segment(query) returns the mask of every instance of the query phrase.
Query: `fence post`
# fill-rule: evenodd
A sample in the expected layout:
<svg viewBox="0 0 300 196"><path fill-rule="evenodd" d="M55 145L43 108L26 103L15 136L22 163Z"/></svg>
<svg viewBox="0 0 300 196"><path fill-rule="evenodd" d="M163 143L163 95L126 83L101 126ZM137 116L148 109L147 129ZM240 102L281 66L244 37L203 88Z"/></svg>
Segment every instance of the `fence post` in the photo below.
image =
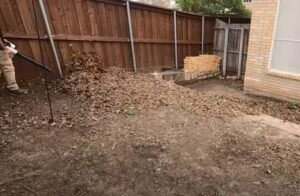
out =
<svg viewBox="0 0 300 196"><path fill-rule="evenodd" d="M214 31L214 35L213 50L213 54L218 54L217 51L218 53L217 49L218 51L218 47L217 40L218 40L217 37L218 34L217 33L218 30L215 28Z"/></svg>
<svg viewBox="0 0 300 196"><path fill-rule="evenodd" d="M176 71L178 68L178 51L177 36L177 13L175 9L174 11L174 43L175 55L174 53L175 57L175 61Z"/></svg>
<svg viewBox="0 0 300 196"><path fill-rule="evenodd" d="M130 8L130 4L129 0L126 0L127 13L128 19L129 30L130 38L131 46L132 56L133 64L134 72L137 73L136 57L135 53L134 40L133 35L132 24L131 17Z"/></svg>
<svg viewBox="0 0 300 196"><path fill-rule="evenodd" d="M61 78L63 78L63 75L60 62L58 56L55 44L53 38L53 37L49 23L48 19L43 2L43 0L39 0L39 4L43 18L43 20L44 20L48 35L50 43L54 56L57 66L59 73Z"/></svg>
<svg viewBox="0 0 300 196"><path fill-rule="evenodd" d="M225 38L224 51L223 66L223 74L224 78L226 76L227 62L227 58L228 42L229 32L229 28L230 27L226 26L225 31Z"/></svg>
<svg viewBox="0 0 300 196"><path fill-rule="evenodd" d="M204 46L205 32L205 16L202 16L202 45L201 46L202 54L204 54Z"/></svg>
<svg viewBox="0 0 300 196"><path fill-rule="evenodd" d="M243 59L243 51L244 35L245 29L243 28L241 29L240 44L239 56L238 69L238 75L237 75L240 80L241 77L242 61Z"/></svg>

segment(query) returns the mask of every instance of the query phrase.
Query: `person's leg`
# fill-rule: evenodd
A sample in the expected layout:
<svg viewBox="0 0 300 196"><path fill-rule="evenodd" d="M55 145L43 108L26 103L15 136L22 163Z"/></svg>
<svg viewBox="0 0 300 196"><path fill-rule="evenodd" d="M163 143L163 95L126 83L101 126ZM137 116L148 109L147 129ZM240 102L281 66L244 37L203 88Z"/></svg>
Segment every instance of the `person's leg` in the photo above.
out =
<svg viewBox="0 0 300 196"><path fill-rule="evenodd" d="M16 91L19 90L19 87L16 81L15 73L15 69L13 65L14 64L4 64L6 65L2 65L2 71L6 81L7 85L7 89L12 91Z"/></svg>

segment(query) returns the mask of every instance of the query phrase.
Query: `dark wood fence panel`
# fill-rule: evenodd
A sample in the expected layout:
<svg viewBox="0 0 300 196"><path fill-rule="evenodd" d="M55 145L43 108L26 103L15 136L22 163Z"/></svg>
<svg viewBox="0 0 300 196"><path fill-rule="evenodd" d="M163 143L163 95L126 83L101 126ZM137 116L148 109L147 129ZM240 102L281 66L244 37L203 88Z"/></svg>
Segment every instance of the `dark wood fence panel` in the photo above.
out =
<svg viewBox="0 0 300 196"><path fill-rule="evenodd" d="M37 36L34 17L33 8L30 0L24 0L20 1L14 0L2 0L0 3L0 10L1 12L0 17L1 23L0 23L3 33L13 42L18 46L18 50L24 54L33 58L41 62L41 55L39 47L37 40ZM27 62L22 61L16 58L15 60L17 76L19 80L26 80L30 79L37 78L41 75L40 72L37 72L35 67L34 67ZM50 44L46 41L42 41L42 46L45 63L51 65L52 70L56 70L56 66L50 62L54 62L53 54L50 49ZM43 22L39 21L38 26L39 24L40 33L43 34L46 32L45 26ZM41 12L36 5L37 10L37 14L38 18L42 18Z"/></svg>
<svg viewBox="0 0 300 196"><path fill-rule="evenodd" d="M132 24L133 30L133 34L135 41L135 45L137 62L137 66L138 70L155 69L162 67L175 67L174 58L174 39L173 16L172 12L168 11L160 10L161 9L156 10L151 7L140 5L135 5L131 10Z"/></svg>
<svg viewBox="0 0 300 196"><path fill-rule="evenodd" d="M184 62L183 62L185 57L188 56L193 56L201 54L202 34L202 16L191 16L187 14L178 13L177 20L178 52L179 67L182 67Z"/></svg>
<svg viewBox="0 0 300 196"><path fill-rule="evenodd" d="M47 0L47 9L50 15L56 42L59 46L61 53L63 63L66 64L71 60L72 54L80 52L96 52L102 55L106 66L118 66L130 69L132 69L129 50L128 27L126 8L121 1L110 3L99 2L90 0L56 0L57 5Z"/></svg>
<svg viewBox="0 0 300 196"><path fill-rule="evenodd" d="M122 67L128 70L133 70L133 64L130 41L126 4L124 0L43 0L49 22L52 32L52 36L55 42L59 59L63 66L63 70L66 71L68 62L72 59L72 55L79 52L95 52L101 54L103 57L105 65ZM146 5L133 2L130 2L131 17L137 65L137 70L142 71L157 70L163 67L167 67L171 68L175 67L175 58L174 23L173 10ZM34 15L31 0L0 0L0 24L5 37L16 43L19 51L41 62L41 56L36 32ZM183 61L186 56L190 56L197 55L201 53L212 53L214 38L215 17L205 17L204 30L204 51L202 51L202 16L198 15L181 12L177 12L177 16L178 56L179 66L183 66ZM42 41L42 47L45 63L49 65L54 71L54 76L58 77L58 72L53 52L50 45L46 28L38 2L38 0L35 1L39 23L38 24ZM18 79L30 80L35 79L41 76L39 70L25 62L15 59Z"/></svg>
<svg viewBox="0 0 300 196"><path fill-rule="evenodd" d="M214 17L205 17L204 30L205 34L204 35L204 50L203 52L208 54L212 54L213 52L214 38L215 28L215 24L216 18Z"/></svg>

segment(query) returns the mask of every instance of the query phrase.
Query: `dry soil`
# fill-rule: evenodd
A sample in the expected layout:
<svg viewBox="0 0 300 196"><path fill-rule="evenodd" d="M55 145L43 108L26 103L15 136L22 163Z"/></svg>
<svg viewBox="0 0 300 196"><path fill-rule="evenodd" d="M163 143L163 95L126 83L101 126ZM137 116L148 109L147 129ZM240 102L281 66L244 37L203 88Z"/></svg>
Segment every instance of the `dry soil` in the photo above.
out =
<svg viewBox="0 0 300 196"><path fill-rule="evenodd" d="M300 130L296 129L300 121L300 110L296 104L243 95L240 84L232 81L214 80L197 83L184 87L163 81L157 81L147 74L136 75L117 69L92 70L97 75L92 75L88 69L78 69L68 80L53 85L51 89L55 121L52 125L47 123L48 113L46 96L42 87L35 87L30 94L13 97L5 93L0 96L1 117L0 115L0 195L149 195L153 196L184 195L300 195ZM271 123L276 121L280 124L296 128L291 132L286 132L285 128ZM276 120L267 122L260 118L255 118L262 114Z"/></svg>

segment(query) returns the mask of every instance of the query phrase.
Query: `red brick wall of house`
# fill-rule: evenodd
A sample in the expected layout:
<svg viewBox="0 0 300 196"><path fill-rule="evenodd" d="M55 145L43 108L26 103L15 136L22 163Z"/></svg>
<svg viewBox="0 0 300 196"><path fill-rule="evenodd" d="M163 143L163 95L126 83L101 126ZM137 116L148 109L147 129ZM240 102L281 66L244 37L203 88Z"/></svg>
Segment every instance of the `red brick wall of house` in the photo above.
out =
<svg viewBox="0 0 300 196"><path fill-rule="evenodd" d="M269 64L273 40L278 4L278 0L254 0L252 3L252 18L248 54L244 88L247 93L256 94L277 98L292 101L300 102L300 77L273 71L269 69Z"/></svg>

